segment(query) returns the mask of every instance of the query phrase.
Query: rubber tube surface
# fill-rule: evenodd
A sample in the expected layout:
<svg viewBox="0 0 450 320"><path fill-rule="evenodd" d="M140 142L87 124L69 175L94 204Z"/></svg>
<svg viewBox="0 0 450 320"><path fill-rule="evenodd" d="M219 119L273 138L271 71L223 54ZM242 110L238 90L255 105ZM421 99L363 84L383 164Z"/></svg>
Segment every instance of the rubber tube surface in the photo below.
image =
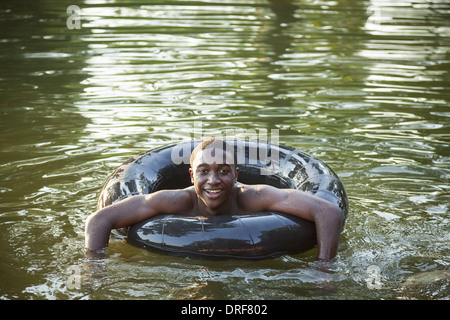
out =
<svg viewBox="0 0 450 320"><path fill-rule="evenodd" d="M266 258L278 256L287 253L300 253L313 248L316 244L315 223L289 215L272 212L257 213L249 215L235 215L230 211L230 215L209 217L191 217L172 215L162 215L151 218L134 225L126 230L117 230L117 234L124 236L132 244L149 250L173 255L218 258ZM331 168L321 161L297 150L284 146L237 140L233 142L238 156L239 182L247 184L267 184L280 188L290 188L302 190L329 201L341 208L344 224L347 216L348 202L344 185ZM151 150L134 157L117 168L109 177L104 185L98 200L98 209L102 208L133 195L151 193L159 190L184 188L192 185L188 171L190 154L195 146L196 142L187 142Z"/></svg>

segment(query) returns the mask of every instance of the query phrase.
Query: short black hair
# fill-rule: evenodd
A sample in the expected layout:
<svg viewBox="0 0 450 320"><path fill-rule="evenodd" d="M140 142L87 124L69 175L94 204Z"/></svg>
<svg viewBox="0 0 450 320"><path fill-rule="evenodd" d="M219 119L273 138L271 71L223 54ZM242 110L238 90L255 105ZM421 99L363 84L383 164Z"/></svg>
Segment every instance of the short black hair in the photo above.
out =
<svg viewBox="0 0 450 320"><path fill-rule="evenodd" d="M197 153L202 150L206 149L208 146L213 145L212 147L215 148L219 148L222 150L226 153L227 152L232 151L233 157L233 162L228 164L233 165L237 164L236 163L236 154L234 144L233 145L221 139L215 138L208 138L199 143L194 149L191 154L190 161L191 168L193 167L193 163Z"/></svg>

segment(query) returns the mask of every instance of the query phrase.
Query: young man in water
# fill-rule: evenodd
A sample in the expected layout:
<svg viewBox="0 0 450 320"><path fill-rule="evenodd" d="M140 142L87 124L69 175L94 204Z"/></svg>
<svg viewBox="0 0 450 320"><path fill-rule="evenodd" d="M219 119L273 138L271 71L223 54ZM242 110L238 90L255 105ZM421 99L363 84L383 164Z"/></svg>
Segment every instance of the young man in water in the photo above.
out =
<svg viewBox="0 0 450 320"><path fill-rule="evenodd" d="M336 256L338 247L342 217L340 208L322 199L294 189L280 189L267 185L247 185L237 182L238 172L233 156L228 152L222 140L209 139L202 142L192 152L190 161L191 167L189 171L193 186L184 189L172 190L163 190L150 194L133 196L101 209L88 217L86 224L86 248L88 252L102 252L108 244L111 230L132 225L151 217L162 214L174 214L190 216L210 216L230 214L240 215L265 211L275 211L293 215L314 222L316 227L319 260L330 260Z"/></svg>

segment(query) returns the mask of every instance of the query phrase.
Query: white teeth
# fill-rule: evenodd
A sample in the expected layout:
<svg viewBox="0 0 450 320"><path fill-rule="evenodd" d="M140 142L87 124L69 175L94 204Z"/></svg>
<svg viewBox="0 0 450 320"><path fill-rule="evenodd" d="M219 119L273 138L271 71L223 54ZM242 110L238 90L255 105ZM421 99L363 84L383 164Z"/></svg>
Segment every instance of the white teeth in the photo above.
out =
<svg viewBox="0 0 450 320"><path fill-rule="evenodd" d="M206 190L207 192L212 193L218 193L222 190Z"/></svg>

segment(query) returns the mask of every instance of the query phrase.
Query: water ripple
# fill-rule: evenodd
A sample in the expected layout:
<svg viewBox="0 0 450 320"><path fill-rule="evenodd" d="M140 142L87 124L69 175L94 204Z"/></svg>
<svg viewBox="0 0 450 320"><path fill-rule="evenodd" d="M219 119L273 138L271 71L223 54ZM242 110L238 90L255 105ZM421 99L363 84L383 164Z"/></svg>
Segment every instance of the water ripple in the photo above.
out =
<svg viewBox="0 0 450 320"><path fill-rule="evenodd" d="M66 4L29 0L23 6L12 2L0 10L3 23L0 33L0 90L2 97L0 124L0 178L0 229L3 257L1 299L79 298L183 298L256 299L314 297L384 299L397 297L401 283L411 274L448 268L449 139L449 5L444 1L285 1L180 1L144 3L133 1L85 1L81 6L81 29L65 29ZM108 277L74 292L65 288L67 265L83 265L84 220L95 208L96 197L108 174L130 156L191 135L197 122L201 122L204 135L240 129L279 129L281 143L305 150L327 162L343 180L349 195L351 208L333 278L338 295L316 291L321 283L313 266L314 252L262 262L235 264L181 260L144 252L112 240ZM381 267L383 290L368 290L366 268L372 264Z"/></svg>

